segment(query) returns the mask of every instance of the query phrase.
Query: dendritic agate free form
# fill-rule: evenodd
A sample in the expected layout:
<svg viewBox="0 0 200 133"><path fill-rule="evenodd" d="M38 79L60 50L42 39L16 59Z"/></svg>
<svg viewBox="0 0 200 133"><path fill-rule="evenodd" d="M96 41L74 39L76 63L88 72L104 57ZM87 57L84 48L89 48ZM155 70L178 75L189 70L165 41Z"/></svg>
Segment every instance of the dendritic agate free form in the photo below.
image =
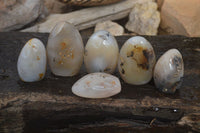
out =
<svg viewBox="0 0 200 133"><path fill-rule="evenodd" d="M26 43L22 49L18 58L17 66L18 72L19 75L21 80L25 82L33 82L38 81L44 78L44 77L46 70L46 50L42 42L39 40L35 38L33 38Z"/></svg>
<svg viewBox="0 0 200 133"><path fill-rule="evenodd" d="M118 59L119 51L118 45L116 40L109 32L105 31L101 30L103 31L98 31L93 34L88 41L85 47L84 62L86 69L88 73L99 72L113 73L115 71L117 64Z"/></svg>
<svg viewBox="0 0 200 133"><path fill-rule="evenodd" d="M120 75L125 82L131 84L136 85L140 85L148 83L151 79L153 74L153 70L156 60L154 50L150 43L144 38L139 36L138 36L128 39L122 47L120 51L120 54L118 63L118 67L120 74Z"/></svg>
<svg viewBox="0 0 200 133"><path fill-rule="evenodd" d="M48 60L52 73L59 76L73 76L77 74L78 73L83 62L84 47L83 44L82 39L78 30L71 24L67 22L59 22L53 29L50 34L49 37L47 46L47 50Z"/></svg>
<svg viewBox="0 0 200 133"><path fill-rule="evenodd" d="M181 86L183 75L184 77L184 64L181 53L176 49L170 49L161 56L157 62L155 66L154 73L154 81L157 88L161 91L165 93L173 93Z"/></svg>
<svg viewBox="0 0 200 133"><path fill-rule="evenodd" d="M81 97L90 98L105 98L118 94L121 90L121 86L120 82L118 78L112 75L105 73L92 73L83 77L76 82L72 87L72 92L76 95Z"/></svg>

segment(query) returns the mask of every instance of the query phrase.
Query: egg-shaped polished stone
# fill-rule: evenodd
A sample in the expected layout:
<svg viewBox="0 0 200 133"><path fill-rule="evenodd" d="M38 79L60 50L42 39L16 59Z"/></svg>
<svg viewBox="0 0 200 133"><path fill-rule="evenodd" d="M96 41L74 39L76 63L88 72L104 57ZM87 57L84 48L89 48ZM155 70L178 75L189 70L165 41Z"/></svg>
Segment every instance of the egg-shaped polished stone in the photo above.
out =
<svg viewBox="0 0 200 133"><path fill-rule="evenodd" d="M48 60L52 73L59 76L73 76L77 74L78 73L83 62L84 47L83 44L81 36L78 30L71 24L67 22L58 22L51 32L48 39L47 50Z"/></svg>
<svg viewBox="0 0 200 133"><path fill-rule="evenodd" d="M118 45L116 40L109 32L105 31L101 30L103 31L98 31L93 34L89 39L85 47L84 62L85 66L88 73L99 72L113 73L115 71L117 64L119 54L119 50Z"/></svg>
<svg viewBox="0 0 200 133"><path fill-rule="evenodd" d="M43 44L39 39L33 38L26 43L22 49L18 58L17 67L18 73L21 80L25 82L33 82L38 81L44 78L44 77L46 70L46 50Z"/></svg>
<svg viewBox="0 0 200 133"><path fill-rule="evenodd" d="M154 82L157 88L161 91L165 93L174 93L181 85L184 74L184 65L181 53L176 49L170 49L161 56L157 62L155 66L154 73Z"/></svg>
<svg viewBox="0 0 200 133"><path fill-rule="evenodd" d="M116 77L112 75L105 73L92 73L83 77L76 82L72 87L72 91L75 95L86 98L105 98L116 95L116 94L120 93L121 89L121 85L119 79Z"/></svg>
<svg viewBox="0 0 200 133"><path fill-rule="evenodd" d="M137 36L129 39L128 39L122 47L120 51L119 59L118 64L118 69L120 73L121 78L127 83L135 85L140 85L148 83L151 80L152 76L153 67L154 67L156 60L154 50L152 46L144 37Z"/></svg>

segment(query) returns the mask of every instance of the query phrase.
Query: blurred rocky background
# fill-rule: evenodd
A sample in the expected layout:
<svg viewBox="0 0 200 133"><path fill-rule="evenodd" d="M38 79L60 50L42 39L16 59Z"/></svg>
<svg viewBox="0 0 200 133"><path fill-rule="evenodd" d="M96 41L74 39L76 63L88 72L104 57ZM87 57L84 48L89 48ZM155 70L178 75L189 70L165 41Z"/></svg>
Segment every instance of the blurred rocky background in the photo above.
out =
<svg viewBox="0 0 200 133"><path fill-rule="evenodd" d="M192 37L200 37L200 0L99 0L78 0L80 1L74 0L0 0L0 31L11 31L34 32L39 32L46 33L50 32L56 23L60 21L67 21L74 24L80 31L86 35L91 35L95 31L104 29L110 31L114 35L124 35L128 34L135 35L161 35L165 34L172 35L182 35Z"/></svg>

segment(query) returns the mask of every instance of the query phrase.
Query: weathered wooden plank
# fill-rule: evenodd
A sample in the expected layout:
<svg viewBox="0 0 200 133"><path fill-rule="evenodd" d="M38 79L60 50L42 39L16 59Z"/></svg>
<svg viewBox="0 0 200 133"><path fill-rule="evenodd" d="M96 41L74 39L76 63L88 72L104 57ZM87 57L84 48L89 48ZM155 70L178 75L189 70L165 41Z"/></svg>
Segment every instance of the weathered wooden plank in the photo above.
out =
<svg viewBox="0 0 200 133"><path fill-rule="evenodd" d="M70 78L58 77L53 75L47 67L47 73L44 80L34 83L25 83L20 80L17 74L16 64L19 53L24 44L31 38L35 37L41 39L46 45L48 34L29 33L10 32L6 33L0 33L0 132L20 132L24 131L29 132L45 131L54 132L64 132L68 131L72 132L87 131L99 132L112 131L118 132L127 131L143 132L154 131L161 131L170 132L176 130L176 131L185 132L192 130L189 126L178 126L177 121L181 119L185 115L192 113L196 113L200 112L200 56L200 38L189 38L181 36L145 36L153 44L157 58L168 49L173 48L179 49L182 53L185 65L185 74L183 83L181 89L173 95L169 95L163 94L156 89L152 81L148 84L139 86L129 85L122 81L122 92L119 94L113 97L105 99L96 99L98 100L80 98L72 94L71 89L72 84L82 76L86 74L85 70L83 66L79 75ZM130 36L122 36L117 38L120 47ZM88 37L83 36L84 43L86 43ZM118 71L114 75L119 76ZM117 127L115 129L111 127Z"/></svg>
<svg viewBox="0 0 200 133"><path fill-rule="evenodd" d="M138 0L140 1L134 0L123 0L123 1L113 4L102 6L93 7L87 8L72 12L63 14L51 14L42 22L38 24L23 30L21 31L26 32L34 32L49 33L58 22L65 21L69 22L75 25L75 27L79 29L80 30L86 29L92 27L93 27L99 22L100 22L108 20L118 20L127 17L135 4L140 3L142 3L149 0ZM79 3L81 2L79 1L78 1Z"/></svg>

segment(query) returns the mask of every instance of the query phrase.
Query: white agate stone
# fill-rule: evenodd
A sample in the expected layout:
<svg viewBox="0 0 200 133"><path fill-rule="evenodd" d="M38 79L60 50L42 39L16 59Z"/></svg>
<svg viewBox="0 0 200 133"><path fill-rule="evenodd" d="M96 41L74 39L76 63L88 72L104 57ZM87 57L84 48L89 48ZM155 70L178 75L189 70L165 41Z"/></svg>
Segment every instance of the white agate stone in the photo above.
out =
<svg viewBox="0 0 200 133"><path fill-rule="evenodd" d="M78 73L83 62L84 47L83 44L82 39L78 30L71 24L67 22L59 22L53 29L50 34L49 36L47 48L48 61L50 66L50 68L53 74L60 76L73 76L77 74Z"/></svg>
<svg viewBox="0 0 200 133"><path fill-rule="evenodd" d="M116 40L109 32L105 31L101 30L103 31L98 31L93 34L88 41L85 47L84 62L85 66L88 73L99 72L113 73L115 71L117 64L119 52L118 44L117 44Z"/></svg>
<svg viewBox="0 0 200 133"><path fill-rule="evenodd" d="M161 91L165 93L173 93L179 88L181 84L181 80L184 74L184 65L181 53L176 49L170 49L161 56L157 62L155 66L154 73L154 81L157 88Z"/></svg>
<svg viewBox="0 0 200 133"><path fill-rule="evenodd" d="M90 98L106 98L117 94L120 93L121 89L121 85L119 79L116 77L112 75L105 73L92 73L83 77L76 82L72 87L72 92L76 95L81 97Z"/></svg>
<svg viewBox="0 0 200 133"><path fill-rule="evenodd" d="M144 38L139 36L135 36L137 37L133 37L127 40L120 50L120 54L118 63L118 67L120 74L120 75L125 82L131 84L136 85L140 85L148 83L151 79L152 77L152 73L156 60L154 50L150 43Z"/></svg>
<svg viewBox="0 0 200 133"><path fill-rule="evenodd" d="M22 49L18 58L17 67L19 76L22 81L27 82L33 82L38 81L44 78L44 77L46 70L46 51L44 45L39 39L34 38L30 40L29 40Z"/></svg>

